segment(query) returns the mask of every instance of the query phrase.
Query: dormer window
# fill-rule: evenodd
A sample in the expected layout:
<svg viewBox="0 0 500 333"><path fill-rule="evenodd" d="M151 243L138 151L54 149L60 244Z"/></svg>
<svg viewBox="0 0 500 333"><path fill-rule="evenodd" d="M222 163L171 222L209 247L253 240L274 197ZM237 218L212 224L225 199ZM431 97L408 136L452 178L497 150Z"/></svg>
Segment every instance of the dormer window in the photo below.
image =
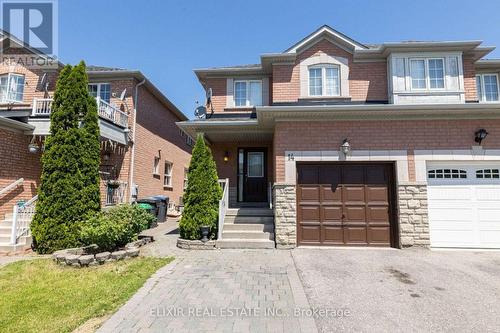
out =
<svg viewBox="0 0 500 333"><path fill-rule="evenodd" d="M309 96L323 96L327 97L334 96L340 96L340 83L339 66L335 65L327 65L324 64L320 65L309 66Z"/></svg>
<svg viewBox="0 0 500 333"><path fill-rule="evenodd" d="M234 80L234 100L235 106L240 107L245 107L262 106L262 80Z"/></svg>
<svg viewBox="0 0 500 333"><path fill-rule="evenodd" d="M482 102L498 102L499 98L498 75L496 74L481 74L476 76L476 82L478 99Z"/></svg>
<svg viewBox="0 0 500 333"><path fill-rule="evenodd" d="M16 74L8 73L10 74L0 75L0 102L5 103L22 102L23 100L25 79L24 75Z"/></svg>
<svg viewBox="0 0 500 333"><path fill-rule="evenodd" d="M444 58L431 58L427 59L423 58L418 59L410 59L410 69L411 85L412 89L445 89L445 83Z"/></svg>

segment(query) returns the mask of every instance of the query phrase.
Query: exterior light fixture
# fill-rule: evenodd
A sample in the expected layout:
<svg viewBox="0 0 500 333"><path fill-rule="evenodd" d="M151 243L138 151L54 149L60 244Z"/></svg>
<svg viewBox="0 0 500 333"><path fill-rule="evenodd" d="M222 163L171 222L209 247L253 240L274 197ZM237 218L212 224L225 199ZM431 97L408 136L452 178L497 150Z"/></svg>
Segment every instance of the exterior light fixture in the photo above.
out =
<svg viewBox="0 0 500 333"><path fill-rule="evenodd" d="M38 153L38 152L40 149L39 145L36 143L31 143L28 145L28 149L29 153L34 154Z"/></svg>
<svg viewBox="0 0 500 333"><path fill-rule="evenodd" d="M488 134L488 132L484 129L480 129L475 132L475 142L477 142L480 146L481 144L481 142L485 139Z"/></svg>
<svg viewBox="0 0 500 333"><path fill-rule="evenodd" d="M224 159L223 157L224 162L228 162L229 160L229 153L227 150L224 155Z"/></svg>
<svg viewBox="0 0 500 333"><path fill-rule="evenodd" d="M106 151L103 156L103 160L106 161L108 161L110 158L110 153Z"/></svg>
<svg viewBox="0 0 500 333"><path fill-rule="evenodd" d="M340 147L341 152L345 155L348 155L350 153L351 149L350 143L349 143L347 138L346 137L343 141L342 145Z"/></svg>

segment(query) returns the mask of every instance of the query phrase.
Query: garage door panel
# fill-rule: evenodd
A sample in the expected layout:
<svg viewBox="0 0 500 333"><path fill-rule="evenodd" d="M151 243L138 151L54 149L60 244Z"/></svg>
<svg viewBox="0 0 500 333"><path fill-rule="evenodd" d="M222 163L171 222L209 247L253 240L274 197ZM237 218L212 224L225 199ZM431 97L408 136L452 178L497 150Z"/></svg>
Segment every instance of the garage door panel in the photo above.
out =
<svg viewBox="0 0 500 333"><path fill-rule="evenodd" d="M389 245L390 243L390 228L391 227L388 226L384 227L369 227L367 233L368 239L370 243L375 243Z"/></svg>
<svg viewBox="0 0 500 333"><path fill-rule="evenodd" d="M342 207L340 206L322 206L323 220L324 221L342 221Z"/></svg>
<svg viewBox="0 0 500 333"><path fill-rule="evenodd" d="M333 225L324 225L323 227L322 234L324 235L322 241L323 243L327 243L330 245L341 245L344 243L343 238L343 228L341 224L335 226Z"/></svg>
<svg viewBox="0 0 500 333"><path fill-rule="evenodd" d="M432 176L428 180L428 199L429 223L431 246L438 247L500 248L500 183L498 179L486 178L484 170L494 169L490 162L460 161L462 162L429 162L427 168L430 174L439 172L431 170L442 170L459 169L463 171L462 177L452 179L436 179ZM500 168L500 163L496 163L496 169Z"/></svg>
<svg viewBox="0 0 500 333"><path fill-rule="evenodd" d="M298 165L298 185L297 194L298 220L298 245L325 245L390 246L391 242L390 204L389 178L391 174L388 164L368 164L357 163L348 165L342 164ZM319 183L304 183L316 181Z"/></svg>
<svg viewBox="0 0 500 333"><path fill-rule="evenodd" d="M317 221L319 222L321 218L320 207L321 206L299 206L299 211L300 209L299 215L304 222L313 221Z"/></svg>

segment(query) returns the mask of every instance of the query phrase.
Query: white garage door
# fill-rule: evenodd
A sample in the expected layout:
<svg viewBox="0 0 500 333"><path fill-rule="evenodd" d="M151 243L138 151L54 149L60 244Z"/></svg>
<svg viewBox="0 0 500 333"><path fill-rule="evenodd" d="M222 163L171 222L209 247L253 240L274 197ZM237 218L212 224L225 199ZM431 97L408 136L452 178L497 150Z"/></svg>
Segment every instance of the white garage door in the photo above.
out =
<svg viewBox="0 0 500 333"><path fill-rule="evenodd" d="M500 163L472 162L427 162L429 223L431 247L478 248L500 248Z"/></svg>

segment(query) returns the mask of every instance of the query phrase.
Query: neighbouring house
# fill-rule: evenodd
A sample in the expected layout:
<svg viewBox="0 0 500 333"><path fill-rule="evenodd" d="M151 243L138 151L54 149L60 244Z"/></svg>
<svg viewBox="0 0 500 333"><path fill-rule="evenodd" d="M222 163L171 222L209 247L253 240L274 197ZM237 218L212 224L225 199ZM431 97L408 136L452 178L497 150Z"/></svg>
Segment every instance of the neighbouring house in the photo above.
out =
<svg viewBox="0 0 500 333"><path fill-rule="evenodd" d="M131 201L153 195L164 195L170 197L169 211L175 214L179 211L186 182L193 140L176 126L176 122L188 120L186 116L150 81L140 71L106 67L88 66L89 91L97 100L101 141L101 198L103 207ZM51 106L57 78L63 65L59 63L54 68L34 67L26 66L20 59L23 53L30 54L31 49L17 47L13 50L4 47L1 52L4 56L0 68L0 251L7 251L24 247L29 230L27 230L36 200L37 191L40 181L41 166L40 159L45 137L49 135ZM21 208L16 207L21 202L27 203Z"/></svg>
<svg viewBox="0 0 500 333"><path fill-rule="evenodd" d="M500 248L500 115L499 86L500 60L483 60L495 48L482 46L480 41L453 41L437 42L409 41L374 45L361 43L327 26L323 26L281 53L261 54L259 64L194 70L200 82L208 92L207 115L200 119L178 122L179 126L191 136L202 133L210 144L216 160L219 176L227 187L221 206L219 247L268 247L291 248L297 246L375 246L401 248L415 245L452 248Z"/></svg>

